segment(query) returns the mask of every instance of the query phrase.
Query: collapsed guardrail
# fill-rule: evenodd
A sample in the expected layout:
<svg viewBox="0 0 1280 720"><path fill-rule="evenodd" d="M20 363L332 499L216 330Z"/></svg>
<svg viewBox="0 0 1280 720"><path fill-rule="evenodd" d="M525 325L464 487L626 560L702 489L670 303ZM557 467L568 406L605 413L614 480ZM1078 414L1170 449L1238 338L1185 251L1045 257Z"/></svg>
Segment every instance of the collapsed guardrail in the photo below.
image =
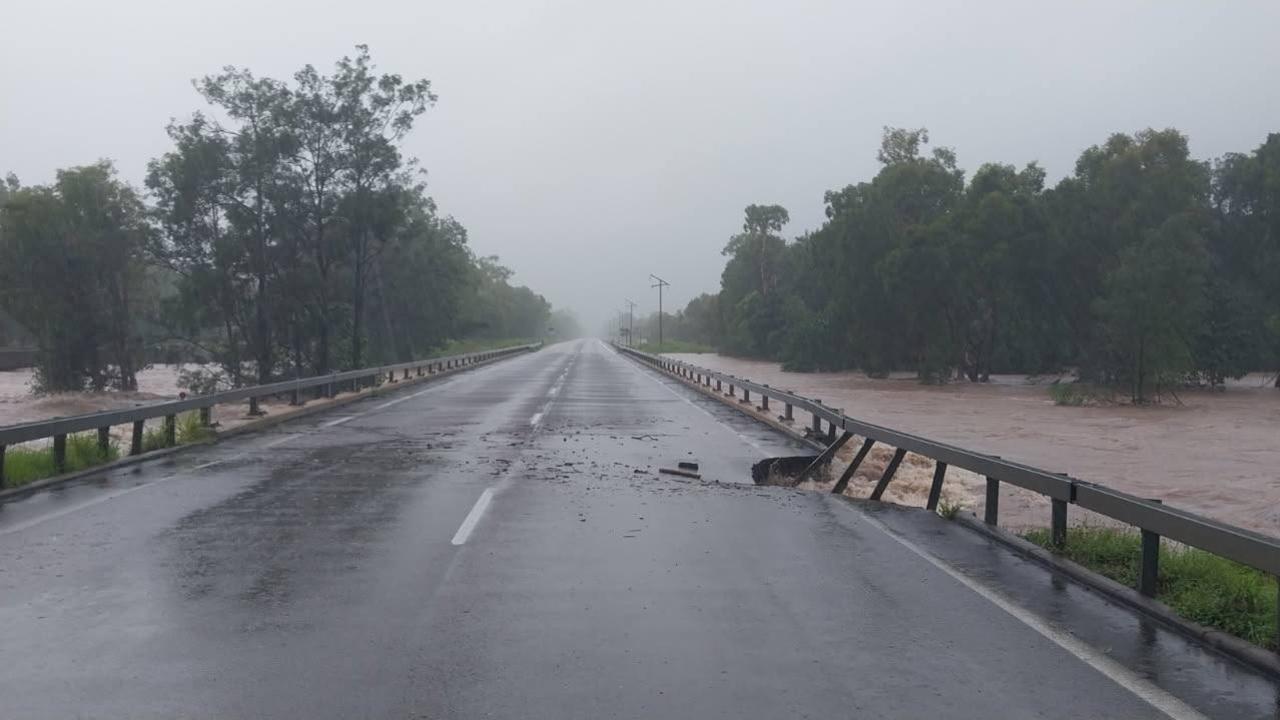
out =
<svg viewBox="0 0 1280 720"><path fill-rule="evenodd" d="M768 411L770 399L785 405L781 421L792 422L796 408L811 414L813 434L826 439L828 446L801 477L832 456L855 435L864 438L862 446L831 492L842 494L857 468L876 442L896 449L870 496L879 501L908 451L930 458L936 463L926 508L936 510L948 466L962 468L986 477L985 523L997 524L1001 483L1008 483L1047 496L1051 502L1051 537L1056 546L1066 543L1067 507L1073 504L1140 529L1142 552L1138 591L1151 598L1156 594L1161 536L1256 569L1280 578L1280 540L1086 481L928 439L848 417L840 409L827 407L823 402L699 366L617 345L615 347L658 369L702 387L735 395L740 390L742 403L751 403L751 392L760 396L759 410Z"/></svg>
<svg viewBox="0 0 1280 720"><path fill-rule="evenodd" d="M409 379L411 372L420 377L458 368L465 367L540 348L539 343L360 369L241 388L178 400L156 403L128 409L86 414L0 427L0 490L5 487L4 458L7 446L49 438L53 439L54 466L60 471L65 467L67 435L97 430L98 445L105 455L110 442L110 427L132 424L130 455L142 454L145 421L163 417L167 445L175 444L177 414L199 410L201 425L211 425L213 406L248 400L250 414L259 414L258 399L271 396L290 395L292 406L305 404L301 391L315 389L317 397L334 398L342 387L348 387L353 391L376 384L385 377L388 382L397 382L396 375L402 373L402 379Z"/></svg>

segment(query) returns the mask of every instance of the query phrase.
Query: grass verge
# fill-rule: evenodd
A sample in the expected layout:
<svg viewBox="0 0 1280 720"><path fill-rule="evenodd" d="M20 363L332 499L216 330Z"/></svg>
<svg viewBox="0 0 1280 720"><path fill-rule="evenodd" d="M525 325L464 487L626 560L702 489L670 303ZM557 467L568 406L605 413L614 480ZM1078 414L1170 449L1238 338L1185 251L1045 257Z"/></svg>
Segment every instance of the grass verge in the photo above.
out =
<svg viewBox="0 0 1280 720"><path fill-rule="evenodd" d="M3 470L6 488L18 487L46 478L61 474L55 467L52 446L31 448L8 448L4 456ZM99 448L95 432L68 436L67 440L65 465L62 472L74 472L116 460L119 456L119 447L114 441L109 444L105 453Z"/></svg>
<svg viewBox="0 0 1280 720"><path fill-rule="evenodd" d="M1176 545L1163 540L1160 555L1160 573L1156 597L1180 615L1199 624L1229 633L1264 648L1276 650L1277 610L1277 582L1267 574L1197 549ZM1069 528L1064 548L1053 548L1049 529L1037 529L1024 534L1027 540L1127 586L1135 588L1140 572L1141 541L1139 532L1123 529L1096 527Z"/></svg>

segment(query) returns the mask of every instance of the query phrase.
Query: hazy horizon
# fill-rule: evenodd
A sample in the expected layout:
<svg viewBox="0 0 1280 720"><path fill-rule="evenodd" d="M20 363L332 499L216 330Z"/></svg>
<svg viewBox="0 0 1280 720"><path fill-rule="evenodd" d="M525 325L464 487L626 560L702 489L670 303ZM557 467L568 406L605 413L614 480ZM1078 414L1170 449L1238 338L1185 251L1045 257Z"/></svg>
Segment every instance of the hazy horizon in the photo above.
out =
<svg viewBox="0 0 1280 720"><path fill-rule="evenodd" d="M1189 136L1194 156L1205 159L1255 148L1280 119L1280 98L1264 81L1280 72L1272 37L1280 22L1280 7L1273 3L1094 2L1055 6L1009 2L927 2L905 7L883 3L660 3L625 8L570 1L531 8L521 3L363 3L357 16L337 4L224 2L215 15L150 0L109 5L55 1L7 10L1 91L7 111L0 120L0 173L15 172L25 184L49 182L57 169L110 157L126 180L140 186L146 162L169 149L165 123L205 107L189 81L230 64L282 79L309 62L324 72L358 43L368 44L380 70L430 80L440 99L407 138L404 149L429 171L429 189L443 210L465 224L477 255L497 254L522 282L595 330L630 297L641 314L657 309L650 272L670 280L664 304L669 311L718 286L724 245L749 203L779 203L790 209L789 238L822 223L822 192L872 178L882 125L928 127L934 144L953 147L969 172L983 162L1042 163L1051 183L1070 172L1079 152L1115 133L1174 126Z"/></svg>

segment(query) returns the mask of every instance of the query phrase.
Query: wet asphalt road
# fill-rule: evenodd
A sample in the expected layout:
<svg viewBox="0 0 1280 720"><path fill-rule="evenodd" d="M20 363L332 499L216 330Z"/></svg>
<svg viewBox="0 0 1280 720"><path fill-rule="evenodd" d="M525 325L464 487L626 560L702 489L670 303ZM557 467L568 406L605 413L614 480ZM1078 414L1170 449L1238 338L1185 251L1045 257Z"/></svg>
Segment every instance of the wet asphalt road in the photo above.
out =
<svg viewBox="0 0 1280 720"><path fill-rule="evenodd" d="M597 340L568 343L278 427L0 506L0 718L965 718L1277 717L1276 684L1105 601L938 517L750 484L750 465L762 457L810 452L775 432L620 357ZM656 475L682 459L700 463L703 482Z"/></svg>

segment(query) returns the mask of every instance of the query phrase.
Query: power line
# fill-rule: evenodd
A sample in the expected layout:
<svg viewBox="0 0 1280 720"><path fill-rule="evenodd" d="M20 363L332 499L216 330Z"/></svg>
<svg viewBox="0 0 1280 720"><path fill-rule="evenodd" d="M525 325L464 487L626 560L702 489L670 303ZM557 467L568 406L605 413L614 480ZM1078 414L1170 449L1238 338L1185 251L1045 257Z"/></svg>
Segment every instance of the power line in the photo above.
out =
<svg viewBox="0 0 1280 720"><path fill-rule="evenodd" d="M668 282L650 273L650 278L658 282L650 287L658 288L659 303L658 324L658 352L660 352L663 341L663 288L670 285Z"/></svg>
<svg viewBox="0 0 1280 720"><path fill-rule="evenodd" d="M636 303L628 299L624 299L628 306L628 320L627 343L627 347L633 347L633 335L634 329L633 320L634 310L636 306Z"/></svg>

